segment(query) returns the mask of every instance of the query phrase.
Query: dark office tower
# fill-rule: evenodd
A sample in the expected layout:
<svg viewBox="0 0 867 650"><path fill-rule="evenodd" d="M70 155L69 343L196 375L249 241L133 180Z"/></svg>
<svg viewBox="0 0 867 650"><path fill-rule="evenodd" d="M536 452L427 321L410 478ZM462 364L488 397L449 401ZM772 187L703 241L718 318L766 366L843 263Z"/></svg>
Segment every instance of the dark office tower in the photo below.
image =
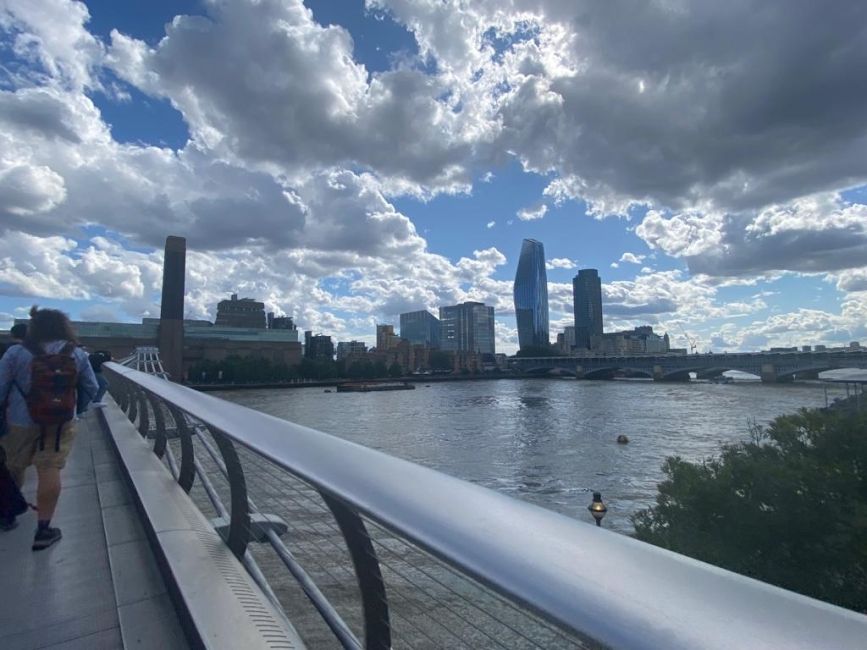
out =
<svg viewBox="0 0 867 650"><path fill-rule="evenodd" d="M170 236L166 240L164 255L164 264L158 345L163 366L173 381L182 382L183 342L184 338L183 325L184 307L186 242L184 237Z"/></svg>
<svg viewBox="0 0 867 650"><path fill-rule="evenodd" d="M549 321L547 279L543 244L533 239L524 239L522 245L514 283L514 300L520 349L549 346Z"/></svg>
<svg viewBox="0 0 867 650"><path fill-rule="evenodd" d="M592 337L601 336L603 332L601 286L601 282L597 269L581 269L573 279L573 295L575 330L575 345L577 349L591 349Z"/></svg>
<svg viewBox="0 0 867 650"><path fill-rule="evenodd" d="M400 337L405 339L414 344L421 344L436 348L440 347L440 321L432 314L426 310L418 311L400 314Z"/></svg>

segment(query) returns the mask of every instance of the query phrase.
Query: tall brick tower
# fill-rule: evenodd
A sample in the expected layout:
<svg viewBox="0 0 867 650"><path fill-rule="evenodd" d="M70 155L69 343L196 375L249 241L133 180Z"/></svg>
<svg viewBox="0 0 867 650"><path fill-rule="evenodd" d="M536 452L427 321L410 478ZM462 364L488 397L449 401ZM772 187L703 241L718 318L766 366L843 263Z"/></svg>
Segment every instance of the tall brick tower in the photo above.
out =
<svg viewBox="0 0 867 650"><path fill-rule="evenodd" d="M183 327L184 305L186 241L184 237L168 236L165 244L163 279L158 345L164 369L168 372L171 380L178 382L184 380L182 367L184 334Z"/></svg>

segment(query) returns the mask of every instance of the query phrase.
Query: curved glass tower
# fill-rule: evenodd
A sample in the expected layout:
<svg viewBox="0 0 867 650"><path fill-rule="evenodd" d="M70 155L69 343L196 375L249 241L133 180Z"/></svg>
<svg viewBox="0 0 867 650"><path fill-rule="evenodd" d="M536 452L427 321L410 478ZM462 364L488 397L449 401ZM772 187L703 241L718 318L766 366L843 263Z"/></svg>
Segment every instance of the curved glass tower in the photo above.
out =
<svg viewBox="0 0 867 650"><path fill-rule="evenodd" d="M520 348L549 346L549 322L547 280L543 243L532 239L523 239L514 285L514 299Z"/></svg>

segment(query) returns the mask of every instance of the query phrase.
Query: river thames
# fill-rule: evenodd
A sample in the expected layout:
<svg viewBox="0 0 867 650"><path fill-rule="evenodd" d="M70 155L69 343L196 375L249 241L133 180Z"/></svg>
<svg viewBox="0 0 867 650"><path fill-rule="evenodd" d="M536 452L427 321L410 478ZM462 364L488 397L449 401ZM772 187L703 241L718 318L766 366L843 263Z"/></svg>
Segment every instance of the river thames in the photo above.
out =
<svg viewBox="0 0 867 650"><path fill-rule="evenodd" d="M630 514L654 502L664 458L673 454L695 461L717 453L722 443L748 439L750 423L765 424L777 415L794 412L799 408L825 405L823 387L817 383L770 384L748 381L725 384L701 383L662 383L647 381L591 381L533 379L519 380L464 381L418 384L416 390L366 393L326 393L323 388L245 390L216 393L225 399L395 455L591 523L587 508L594 490L601 491L609 509L603 525L620 532L631 533ZM631 442L623 446L615 442L618 435L626 434Z"/></svg>

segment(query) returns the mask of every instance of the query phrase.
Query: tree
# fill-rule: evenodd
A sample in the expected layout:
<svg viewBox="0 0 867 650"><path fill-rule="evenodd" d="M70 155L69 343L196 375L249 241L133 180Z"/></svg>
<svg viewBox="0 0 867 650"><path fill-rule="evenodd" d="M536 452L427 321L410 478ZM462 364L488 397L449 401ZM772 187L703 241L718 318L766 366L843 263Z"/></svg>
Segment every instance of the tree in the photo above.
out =
<svg viewBox="0 0 867 650"><path fill-rule="evenodd" d="M400 378L403 374L403 370L399 363L393 362L388 369L388 373L390 377L395 378Z"/></svg>
<svg viewBox="0 0 867 650"><path fill-rule="evenodd" d="M437 350L430 351L429 360L429 364L432 370L451 370L453 365L453 359L452 355L445 351Z"/></svg>
<svg viewBox="0 0 867 650"><path fill-rule="evenodd" d="M633 516L637 538L794 591L863 612L867 610L867 420L867 414L802 409L798 414L779 417L766 428L753 427L751 441L722 447L721 457L694 464L677 457L668 458L662 467L667 477L658 487L656 505Z"/></svg>
<svg viewBox="0 0 867 650"><path fill-rule="evenodd" d="M550 345L546 346L530 346L522 348L516 353L515 357L549 357L564 356L554 347Z"/></svg>

